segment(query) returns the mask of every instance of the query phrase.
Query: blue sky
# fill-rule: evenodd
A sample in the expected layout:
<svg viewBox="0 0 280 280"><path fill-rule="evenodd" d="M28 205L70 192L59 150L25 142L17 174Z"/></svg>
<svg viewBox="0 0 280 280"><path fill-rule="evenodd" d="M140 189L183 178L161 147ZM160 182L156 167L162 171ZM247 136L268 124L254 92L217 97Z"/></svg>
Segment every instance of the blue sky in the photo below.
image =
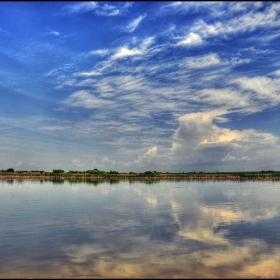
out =
<svg viewBox="0 0 280 280"><path fill-rule="evenodd" d="M51 170L57 168L67 170L86 170L96 168L104 170L133 171L155 170L165 172L265 170L280 170L280 54L280 3L276 2L0 2L0 169L14 168L18 170Z"/></svg>

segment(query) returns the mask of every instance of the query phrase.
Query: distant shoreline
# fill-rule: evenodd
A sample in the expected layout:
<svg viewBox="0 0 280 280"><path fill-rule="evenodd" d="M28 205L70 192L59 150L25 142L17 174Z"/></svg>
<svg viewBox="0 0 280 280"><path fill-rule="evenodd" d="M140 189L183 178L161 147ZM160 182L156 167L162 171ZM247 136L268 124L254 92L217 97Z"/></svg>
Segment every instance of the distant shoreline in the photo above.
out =
<svg viewBox="0 0 280 280"><path fill-rule="evenodd" d="M52 181L112 181L110 180L119 181L164 181L168 180L173 181L280 181L280 176L261 176L253 175L249 176L229 175L212 175L208 176L206 175L198 176L200 175L191 176L193 175L179 176L166 175L162 176L89 176L42 176L34 175L30 176L14 175L0 175L0 180L29 180Z"/></svg>
<svg viewBox="0 0 280 280"><path fill-rule="evenodd" d="M84 171L70 171L66 172L61 169L55 169L51 172L41 170L23 171L17 171L11 168L0 171L0 180L39 180L43 181L50 180L58 182L65 181L85 181L89 182L102 181L119 181L123 180L136 181L148 181L153 182L166 180L179 181L226 181L280 181L280 171L275 171L271 170L265 171L247 171L225 172L176 172L159 172L155 171L135 172L119 172L110 170L109 172L96 169Z"/></svg>

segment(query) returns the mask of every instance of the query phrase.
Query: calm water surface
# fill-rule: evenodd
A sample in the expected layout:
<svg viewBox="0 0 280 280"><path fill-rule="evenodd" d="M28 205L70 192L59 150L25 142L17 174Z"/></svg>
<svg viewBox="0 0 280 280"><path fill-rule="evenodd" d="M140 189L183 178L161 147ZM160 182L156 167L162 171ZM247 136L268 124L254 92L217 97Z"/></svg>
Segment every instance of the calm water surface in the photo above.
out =
<svg viewBox="0 0 280 280"><path fill-rule="evenodd" d="M280 182L232 182L228 181L216 182L161 181L153 183L122 181L118 183L105 182L98 184L81 182L77 183L66 182L62 183L33 181L0 181L0 278L223 278L280 278Z"/></svg>

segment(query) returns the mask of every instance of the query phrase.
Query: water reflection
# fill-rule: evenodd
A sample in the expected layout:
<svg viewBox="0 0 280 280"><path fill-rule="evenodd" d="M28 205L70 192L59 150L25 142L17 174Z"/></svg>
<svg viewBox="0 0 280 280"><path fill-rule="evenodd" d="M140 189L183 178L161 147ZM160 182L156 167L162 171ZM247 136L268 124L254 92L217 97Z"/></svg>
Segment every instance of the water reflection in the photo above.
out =
<svg viewBox="0 0 280 280"><path fill-rule="evenodd" d="M279 209L280 187L277 182L209 182L163 181L152 184L125 181L115 182L65 182L61 184L50 182L25 181L20 183L16 179L12 185L1 180L0 215L1 222L0 235L0 278L67 278L235 278L280 278L278 267L280 259L280 213Z"/></svg>
<svg viewBox="0 0 280 280"><path fill-rule="evenodd" d="M8 179L6 180L7 184L13 184L14 182L14 180L12 179Z"/></svg>

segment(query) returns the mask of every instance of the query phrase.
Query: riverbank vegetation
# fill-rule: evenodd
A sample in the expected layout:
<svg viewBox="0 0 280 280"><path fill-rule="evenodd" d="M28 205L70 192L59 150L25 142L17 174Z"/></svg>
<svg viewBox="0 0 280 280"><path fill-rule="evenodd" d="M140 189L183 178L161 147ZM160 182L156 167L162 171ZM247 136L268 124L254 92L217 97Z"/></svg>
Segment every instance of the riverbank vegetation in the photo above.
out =
<svg viewBox="0 0 280 280"><path fill-rule="evenodd" d="M106 171L95 169L83 171L77 171L71 170L67 172L61 169L55 169L51 172L40 170L33 170L29 171L21 170L16 171L12 167L5 170L0 170L0 179L30 179L63 180L95 180L100 179L119 180L126 179L133 180L131 179L144 180L280 180L280 171L266 170L268 171L224 172L177 172L160 172L156 171L134 172L133 171L127 172L120 172L112 170Z"/></svg>

